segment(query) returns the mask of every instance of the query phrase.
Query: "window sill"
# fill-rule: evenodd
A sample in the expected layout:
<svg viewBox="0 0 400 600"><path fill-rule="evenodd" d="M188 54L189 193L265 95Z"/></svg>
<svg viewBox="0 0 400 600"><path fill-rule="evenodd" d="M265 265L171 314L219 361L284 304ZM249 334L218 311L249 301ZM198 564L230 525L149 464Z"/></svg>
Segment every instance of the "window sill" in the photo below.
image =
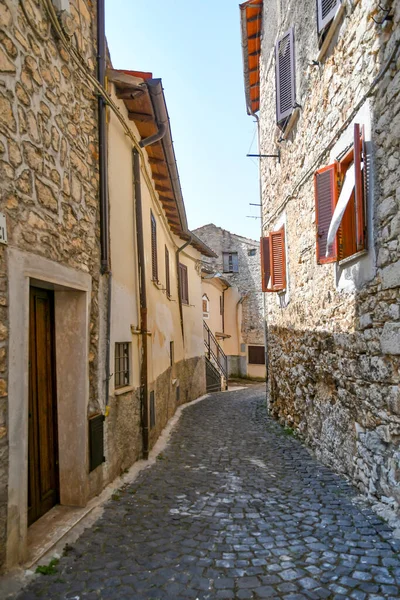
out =
<svg viewBox="0 0 400 600"><path fill-rule="evenodd" d="M299 108L295 108L286 126L284 131L282 132L282 136L281 136L283 140L286 140L294 127L300 115L300 110Z"/></svg>
<svg viewBox="0 0 400 600"><path fill-rule="evenodd" d="M125 386L114 390L114 395L117 396L123 395L130 392L134 390L134 387L129 385L130 386Z"/></svg>
<svg viewBox="0 0 400 600"><path fill-rule="evenodd" d="M325 39L323 42L318 54L315 60L320 63L322 62L327 52L329 46L335 33L345 11L347 0L343 0L330 26Z"/></svg>
<svg viewBox="0 0 400 600"><path fill-rule="evenodd" d="M351 263L355 262L360 258L368 254L368 250L364 249L350 256L339 261L338 260L338 265L342 267L342 266L346 266Z"/></svg>
<svg viewBox="0 0 400 600"><path fill-rule="evenodd" d="M160 290L163 290L162 285L158 280L152 279L152 282L155 287Z"/></svg>

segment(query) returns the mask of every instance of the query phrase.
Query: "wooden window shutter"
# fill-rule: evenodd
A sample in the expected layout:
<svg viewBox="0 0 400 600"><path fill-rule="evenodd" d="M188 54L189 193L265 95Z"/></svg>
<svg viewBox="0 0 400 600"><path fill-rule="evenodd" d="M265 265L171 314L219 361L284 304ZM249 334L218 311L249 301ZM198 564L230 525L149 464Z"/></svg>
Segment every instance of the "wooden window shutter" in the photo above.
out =
<svg viewBox="0 0 400 600"><path fill-rule="evenodd" d="M188 285L188 280L187 267L179 262L179 284L180 296L182 303L187 304L189 304Z"/></svg>
<svg viewBox="0 0 400 600"><path fill-rule="evenodd" d="M286 274L285 241L285 231L283 226L281 229L270 233L270 259L271 281L271 291L283 291L286 287Z"/></svg>
<svg viewBox="0 0 400 600"><path fill-rule="evenodd" d="M229 253L223 253L223 271L225 272L229 272Z"/></svg>
<svg viewBox="0 0 400 600"><path fill-rule="evenodd" d="M236 273L239 271L238 264L238 254L236 253L232 253L232 272Z"/></svg>
<svg viewBox="0 0 400 600"><path fill-rule="evenodd" d="M270 263L270 237L269 236L261 238L260 243L261 267L262 291L264 292L273 291L268 286L271 274Z"/></svg>
<svg viewBox="0 0 400 600"><path fill-rule="evenodd" d="M151 213L151 242L152 264L152 278L154 281L158 281L158 269L157 246L157 228L156 221L152 212Z"/></svg>
<svg viewBox="0 0 400 600"><path fill-rule="evenodd" d="M365 225L366 223L366 205L365 207L366 196L364 183L366 179L366 162L364 136L364 127L361 131L360 125L356 123L354 126L354 157L355 179L355 199L356 221L356 250L359 251L363 250L366 246L366 241L365 237L366 229Z"/></svg>
<svg viewBox="0 0 400 600"><path fill-rule="evenodd" d="M335 16L337 10L342 0L317 0L317 13L318 31L319 34L325 27Z"/></svg>
<svg viewBox="0 0 400 600"><path fill-rule="evenodd" d="M335 163L317 171L314 177L315 203L316 209L316 232L317 238L316 242L317 258L317 263L322 264L337 261L337 239L331 246L328 256L326 256L326 245L329 228L337 201L338 190L337 185L337 164Z"/></svg>
<svg viewBox="0 0 400 600"><path fill-rule="evenodd" d="M166 293L169 298L171 294L170 283L170 271L169 256L169 252L167 246L165 246L165 266L166 286Z"/></svg>
<svg viewBox="0 0 400 600"><path fill-rule="evenodd" d="M294 42L294 28L291 28L276 44L275 50L276 68L276 95L277 117L277 122L280 123L289 117L293 113L295 102L295 65Z"/></svg>

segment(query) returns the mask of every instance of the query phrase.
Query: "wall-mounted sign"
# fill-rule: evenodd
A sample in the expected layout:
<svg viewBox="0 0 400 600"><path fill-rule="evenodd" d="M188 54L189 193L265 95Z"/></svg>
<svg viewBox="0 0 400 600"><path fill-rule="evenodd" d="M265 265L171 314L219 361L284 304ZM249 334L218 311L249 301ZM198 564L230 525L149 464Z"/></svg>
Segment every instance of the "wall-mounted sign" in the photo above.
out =
<svg viewBox="0 0 400 600"><path fill-rule="evenodd" d="M0 243L5 244L7 244L7 235L6 222L6 218L5 214L0 212Z"/></svg>

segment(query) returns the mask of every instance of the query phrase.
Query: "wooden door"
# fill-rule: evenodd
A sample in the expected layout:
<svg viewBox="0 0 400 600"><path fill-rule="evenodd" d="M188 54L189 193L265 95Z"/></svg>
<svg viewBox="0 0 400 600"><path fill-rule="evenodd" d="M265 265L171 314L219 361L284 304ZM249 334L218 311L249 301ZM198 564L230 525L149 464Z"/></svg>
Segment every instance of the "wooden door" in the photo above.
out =
<svg viewBox="0 0 400 600"><path fill-rule="evenodd" d="M54 324L54 293L47 290L31 287L30 292L29 368L29 445L28 468L28 524L30 525L59 502L58 452L56 398L55 361Z"/></svg>

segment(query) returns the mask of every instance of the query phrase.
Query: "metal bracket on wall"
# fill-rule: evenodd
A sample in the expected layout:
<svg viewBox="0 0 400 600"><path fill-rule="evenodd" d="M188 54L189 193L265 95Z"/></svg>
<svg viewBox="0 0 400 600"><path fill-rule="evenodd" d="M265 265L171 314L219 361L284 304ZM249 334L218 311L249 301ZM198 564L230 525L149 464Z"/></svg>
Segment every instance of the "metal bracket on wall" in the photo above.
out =
<svg viewBox="0 0 400 600"><path fill-rule="evenodd" d="M249 154L245 155L248 157L257 158L276 158L278 159L278 163L280 163L281 153L280 154L280 149L278 149L277 154Z"/></svg>

